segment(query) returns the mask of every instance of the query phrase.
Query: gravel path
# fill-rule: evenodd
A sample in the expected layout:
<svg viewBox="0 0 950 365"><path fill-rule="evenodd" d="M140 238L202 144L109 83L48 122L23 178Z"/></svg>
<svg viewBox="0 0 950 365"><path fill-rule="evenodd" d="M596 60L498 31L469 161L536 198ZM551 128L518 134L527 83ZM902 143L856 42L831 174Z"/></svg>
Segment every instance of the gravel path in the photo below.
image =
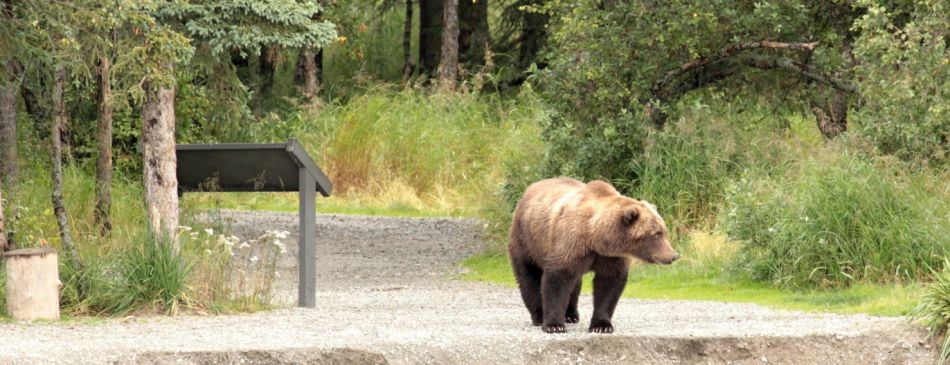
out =
<svg viewBox="0 0 950 365"><path fill-rule="evenodd" d="M532 325L515 289L456 280L459 260L477 251L478 225L475 221L440 219L407 219L322 215L318 217L318 288L316 309L287 308L246 315L156 317L113 319L90 323L0 324L0 363L165 363L206 364L245 363L257 364L286 363L375 364L444 363L619 363L642 364L691 363L797 363L886 364L933 363L933 352L919 330L907 328L903 319L852 315L825 315L773 310L755 305L691 301L621 300L614 319L618 332L612 335L592 335L585 332L591 306L591 296L581 296L581 324L568 326L568 334L546 335ZM296 233L296 215L285 213L253 212L225 212L221 218L234 234L247 238L275 228ZM289 304L296 298L295 246L277 263L281 279L277 284L278 300ZM294 235L285 241L297 242Z"/></svg>

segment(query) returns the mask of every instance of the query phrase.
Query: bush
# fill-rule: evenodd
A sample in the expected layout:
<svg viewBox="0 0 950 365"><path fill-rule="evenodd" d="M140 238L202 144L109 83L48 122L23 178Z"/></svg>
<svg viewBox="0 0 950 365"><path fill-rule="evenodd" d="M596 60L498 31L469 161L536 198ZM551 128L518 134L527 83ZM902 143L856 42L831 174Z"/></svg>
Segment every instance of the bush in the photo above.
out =
<svg viewBox="0 0 950 365"><path fill-rule="evenodd" d="M740 266L749 271L754 279L770 281L778 286L809 287L842 287L858 282L895 283L927 276L932 268L941 268L943 258L950 250L950 228L945 224L946 206L930 187L939 185L938 180L925 172L902 174L895 163L868 162L844 153L825 161L810 159L776 177L757 180L754 175L742 179L730 193L730 208L721 220L725 230L732 238L742 241Z"/></svg>
<svg viewBox="0 0 950 365"><path fill-rule="evenodd" d="M117 256L115 282L90 299L90 307L95 311L112 314L120 314L142 310L155 310L165 313L177 313L182 305L187 304L187 282L192 266L185 261L180 253L173 249L170 244L159 240L150 235L143 239L136 240Z"/></svg>
<svg viewBox="0 0 950 365"><path fill-rule="evenodd" d="M920 303L911 313L911 317L924 323L928 330L930 340L943 337L939 360L939 364L943 364L950 356L950 336L946 336L950 328L950 261L945 260L943 266L943 270L933 272L934 280L927 288Z"/></svg>
<svg viewBox="0 0 950 365"><path fill-rule="evenodd" d="M950 29L950 9L945 1L913 1L911 10L890 9L871 1L860 1L861 5L868 7L868 11L854 26L862 33L856 42L855 53L859 60L856 69L864 105L855 112L854 119L858 126L857 130L872 140L881 152L895 155L903 159L930 165L944 166L950 162L950 50L946 29Z"/></svg>

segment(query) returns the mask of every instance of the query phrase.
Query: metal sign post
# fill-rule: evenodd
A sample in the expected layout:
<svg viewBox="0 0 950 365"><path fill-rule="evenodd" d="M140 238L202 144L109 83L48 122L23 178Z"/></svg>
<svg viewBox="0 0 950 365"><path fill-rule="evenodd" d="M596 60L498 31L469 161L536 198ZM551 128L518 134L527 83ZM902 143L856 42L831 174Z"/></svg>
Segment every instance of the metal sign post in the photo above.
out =
<svg viewBox="0 0 950 365"><path fill-rule="evenodd" d="M284 144L197 144L176 146L178 164L177 173L180 193L196 191L249 192L299 191L298 307L315 307L316 273L316 191L325 197L330 195L332 188L331 182L298 142L292 139Z"/></svg>

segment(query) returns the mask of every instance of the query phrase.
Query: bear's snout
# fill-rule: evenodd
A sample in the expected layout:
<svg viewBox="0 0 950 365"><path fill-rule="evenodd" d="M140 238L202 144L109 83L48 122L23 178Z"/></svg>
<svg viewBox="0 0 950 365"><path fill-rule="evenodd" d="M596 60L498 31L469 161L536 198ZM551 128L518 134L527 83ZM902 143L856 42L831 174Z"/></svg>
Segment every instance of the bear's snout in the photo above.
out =
<svg viewBox="0 0 950 365"><path fill-rule="evenodd" d="M661 255L655 255L651 258L650 263L657 263L665 265L669 265L680 258L680 257L677 253L673 252L672 255L667 256Z"/></svg>

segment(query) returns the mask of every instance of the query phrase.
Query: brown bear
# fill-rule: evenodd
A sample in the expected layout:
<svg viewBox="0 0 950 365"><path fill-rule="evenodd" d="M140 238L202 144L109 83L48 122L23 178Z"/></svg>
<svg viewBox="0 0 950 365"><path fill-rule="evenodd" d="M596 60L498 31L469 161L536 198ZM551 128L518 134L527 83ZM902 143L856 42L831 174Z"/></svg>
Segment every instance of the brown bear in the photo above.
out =
<svg viewBox="0 0 950 365"><path fill-rule="evenodd" d="M630 263L633 257L652 263L670 264L679 258L668 241L665 223L652 204L621 195L611 184L601 181L593 181L586 184L574 179L562 177L539 181L530 185L516 207L510 232L509 257L525 304L535 326L542 325L545 333L565 332L565 323L576 323L580 320L577 305L583 273L595 271L593 294L594 308L589 331L597 333L613 333L611 318L627 281Z"/></svg>

